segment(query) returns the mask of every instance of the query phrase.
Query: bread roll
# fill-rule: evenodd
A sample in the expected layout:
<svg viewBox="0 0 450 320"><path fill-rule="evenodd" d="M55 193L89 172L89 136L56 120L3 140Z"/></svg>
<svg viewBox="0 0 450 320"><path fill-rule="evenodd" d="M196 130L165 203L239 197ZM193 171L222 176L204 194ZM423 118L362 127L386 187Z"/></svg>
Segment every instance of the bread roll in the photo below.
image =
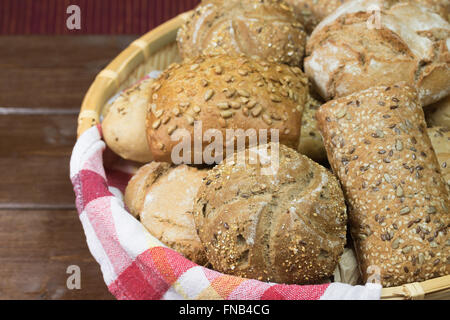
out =
<svg viewBox="0 0 450 320"><path fill-rule="evenodd" d="M183 58L193 58L201 54L211 55L222 54L244 54L250 56L258 56L263 59L295 66L302 65L306 40L306 34L302 25L297 21L292 9L282 1L276 0L211 0L202 2L178 32L177 40L180 53Z"/></svg>
<svg viewBox="0 0 450 320"><path fill-rule="evenodd" d="M172 150L183 140L176 137L188 131L191 139L192 153L194 155L194 122L198 120L198 125L202 127L202 135L196 134L199 141L207 131L218 130L226 141L226 129L254 129L258 135L260 129L273 129L278 131L280 142L296 149L300 135L302 113L307 100L308 84L307 79L299 68L275 64L252 58L224 56L199 57L181 64L171 65L156 81L157 87L152 96L150 107L152 111L147 114L147 134L153 156L158 161L172 162ZM210 143L204 139L199 151L204 151ZM225 141L222 152L218 152L218 157L225 152ZM178 156L177 148L175 152Z"/></svg>
<svg viewBox="0 0 450 320"><path fill-rule="evenodd" d="M429 279L449 274L450 268L448 259L450 242L447 233L447 229L450 222L449 207L449 195L439 170L439 164L427 133L424 115L418 99L418 94L412 87L395 85L390 87L376 87L329 102L321 107L317 113L319 128L322 133L329 160L343 187L349 209L350 227L364 281L371 281L379 276L383 286L390 287Z"/></svg>
<svg viewBox="0 0 450 320"><path fill-rule="evenodd" d="M450 24L439 16L420 6L407 3L400 3L392 5L387 1L377 0L353 0L342 5L336 12L324 19L314 31L307 43L307 57L305 61L305 70L322 97L327 100L343 96L378 85L390 85L403 81L418 88L421 103L425 106L440 100L450 94L450 56L448 48L450 44ZM378 5L382 10L377 14L369 10Z"/></svg>
<svg viewBox="0 0 450 320"><path fill-rule="evenodd" d="M109 148L124 159L131 160L144 163L152 160L152 155L149 148L146 136L145 122L150 92L150 88L153 83L153 79L146 79L120 94L120 95L112 104L102 123L102 130L104 138Z"/></svg>
<svg viewBox="0 0 450 320"><path fill-rule="evenodd" d="M314 30L314 29L324 18L333 13L343 4L350 1L348 0L286 0L286 2L292 6L296 14L309 34ZM390 3L403 2L408 2L421 5L437 13L444 19L448 21L450 20L449 14L450 10L450 0L395 0Z"/></svg>
<svg viewBox="0 0 450 320"><path fill-rule="evenodd" d="M205 247L208 259L215 269L226 273L249 278L280 283L316 283L332 275L343 251L346 240L346 209L342 192L336 178L327 170L306 157L285 146L271 143L265 155L256 147L240 151L210 171L199 190L194 207L194 217L200 238ZM277 170L267 168L271 174L262 171L265 161L270 161L279 159Z"/></svg>
<svg viewBox="0 0 450 320"><path fill-rule="evenodd" d="M207 263L203 247L197 235L192 214L194 199L205 175L207 170L201 170L183 165L174 168L165 163L153 162L142 167L130 181L127 187L125 195L125 203L132 214L139 215L140 220L150 233L166 245L198 264L203 265Z"/></svg>
<svg viewBox="0 0 450 320"><path fill-rule="evenodd" d="M322 163L326 162L327 158L326 152L321 135L318 129L317 125L317 121L315 115L318 109L322 104L321 102L310 96L308 96L308 102L304 110L302 120L301 135L298 148L298 152L302 154L307 156L317 162Z"/></svg>
<svg viewBox="0 0 450 320"><path fill-rule="evenodd" d="M432 127L435 126L440 126L450 128L450 95L448 97L432 105L425 110L428 125Z"/></svg>
<svg viewBox="0 0 450 320"><path fill-rule="evenodd" d="M440 165L440 169L445 181L450 189L450 129L443 127L428 128L428 135L429 135L438 160Z"/></svg>

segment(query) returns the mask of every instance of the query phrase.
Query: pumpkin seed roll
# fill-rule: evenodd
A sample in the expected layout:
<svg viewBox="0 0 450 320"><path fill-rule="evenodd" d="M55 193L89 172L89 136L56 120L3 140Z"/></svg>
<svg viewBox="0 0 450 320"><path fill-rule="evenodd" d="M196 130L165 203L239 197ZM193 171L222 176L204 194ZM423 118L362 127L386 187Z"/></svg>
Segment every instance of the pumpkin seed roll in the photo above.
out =
<svg viewBox="0 0 450 320"><path fill-rule="evenodd" d="M350 230L354 241L362 274L365 281L371 281L379 277L382 285L388 287L429 279L449 274L450 267L449 262L450 240L447 233L449 222L449 195L439 169L439 164L427 133L423 110L419 103L417 91L411 87L402 85L395 85L391 87L376 87L329 102L321 107L317 113L319 128L323 136L328 158L343 187L349 209Z"/></svg>

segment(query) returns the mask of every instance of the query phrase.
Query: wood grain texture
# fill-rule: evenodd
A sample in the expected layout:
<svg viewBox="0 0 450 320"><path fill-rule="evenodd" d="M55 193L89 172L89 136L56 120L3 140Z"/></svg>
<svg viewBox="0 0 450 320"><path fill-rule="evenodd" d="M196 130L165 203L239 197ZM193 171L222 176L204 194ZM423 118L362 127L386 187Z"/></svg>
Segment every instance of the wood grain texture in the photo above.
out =
<svg viewBox="0 0 450 320"><path fill-rule="evenodd" d="M72 210L50 211L42 211L0 210L0 299L112 299L113 297L108 291L102 277L99 265L95 262L88 250L82 228L76 211ZM69 290L66 285L67 279L70 275L66 273L69 265L76 265L80 267L81 273L81 290Z"/></svg>
<svg viewBox="0 0 450 320"><path fill-rule="evenodd" d="M66 108L79 108L85 93L96 76L109 62L132 42L137 36L30 36L0 36L0 43L0 101L0 107L49 108L57 109Z"/></svg>

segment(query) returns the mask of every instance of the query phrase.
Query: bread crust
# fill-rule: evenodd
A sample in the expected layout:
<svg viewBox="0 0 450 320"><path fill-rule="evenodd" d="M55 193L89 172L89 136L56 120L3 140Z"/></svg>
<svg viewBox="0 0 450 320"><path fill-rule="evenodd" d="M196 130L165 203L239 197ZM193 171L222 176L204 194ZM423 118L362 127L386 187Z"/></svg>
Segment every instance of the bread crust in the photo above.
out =
<svg viewBox="0 0 450 320"><path fill-rule="evenodd" d="M436 14L417 5L406 3L391 4L381 0L354 0L346 3L320 23L307 42L307 57L305 61L305 71L323 98L327 100L340 97L378 85L390 85L403 81L418 88L421 103L426 106L443 98L450 94L450 57L448 47L450 40L450 24ZM381 9L380 14L380 25L370 29L367 22L375 16L367 10L372 5L379 5Z"/></svg>
<svg viewBox="0 0 450 320"><path fill-rule="evenodd" d="M432 105L425 110L427 122L429 126L434 127L445 127L450 128L450 95L448 97Z"/></svg>
<svg viewBox="0 0 450 320"><path fill-rule="evenodd" d="M151 234L163 243L198 264L206 265L207 261L203 246L197 235L192 214L192 210L195 196L203 178L206 174L206 170L201 170L183 165L179 166L172 166L167 163L152 162L140 168L130 181L125 191L125 204L132 214L139 217L141 222ZM171 192L165 193L167 187Z"/></svg>
<svg viewBox="0 0 450 320"><path fill-rule="evenodd" d="M103 136L109 148L124 159L145 163L152 160L152 155L149 148L146 137L145 120L151 87L153 83L153 79L146 79L135 85L131 88L123 92L112 104L102 123L102 130Z"/></svg>
<svg viewBox="0 0 450 320"><path fill-rule="evenodd" d="M254 159L258 151L255 147L241 151L229 158L209 172L198 192L194 207L194 217L200 238L204 244L208 259L216 270L227 273L248 278L281 283L317 283L332 275L346 243L346 209L341 188L335 177L327 170L308 158L285 146L271 143L268 152L271 159L274 155L273 150L279 146L279 170L270 175L261 173L261 161L253 165L248 159ZM246 159L245 164L239 161L242 156Z"/></svg>
<svg viewBox="0 0 450 320"><path fill-rule="evenodd" d="M321 107L317 113L319 129L322 133L329 160L343 187L349 209L350 227L364 281L376 279L376 272L380 276L382 285L388 287L421 281L449 274L450 270L448 260L450 243L447 234L449 222L449 195L439 170L439 164L427 133L424 115L418 99L418 92L411 87L394 85L387 87L376 87L329 102Z"/></svg>
<svg viewBox="0 0 450 320"><path fill-rule="evenodd" d="M172 151L180 140L172 141L171 137L177 137L184 130L190 134L192 150L194 147L194 125L197 120L202 126L202 134L211 129L218 130L225 139L227 129L254 129L258 135L260 129L278 129L280 142L296 149L300 135L302 113L307 100L308 82L306 77L299 68L276 64L253 58L224 56L214 56L212 57L199 57L181 64L174 64L161 74L156 81L156 89L150 99L150 106L146 122L148 141L154 158L158 161L172 162ZM211 143L203 141L202 151Z"/></svg>
<svg viewBox="0 0 450 320"><path fill-rule="evenodd" d="M201 54L212 55L220 54L258 56L263 59L295 66L302 66L306 37L302 24L297 21L292 9L281 0L209 0L201 3L178 32L177 40L180 53L183 58L193 58Z"/></svg>
<svg viewBox="0 0 450 320"><path fill-rule="evenodd" d="M450 129L446 127L435 127L427 129L433 147L440 165L440 170L445 182L450 190Z"/></svg>

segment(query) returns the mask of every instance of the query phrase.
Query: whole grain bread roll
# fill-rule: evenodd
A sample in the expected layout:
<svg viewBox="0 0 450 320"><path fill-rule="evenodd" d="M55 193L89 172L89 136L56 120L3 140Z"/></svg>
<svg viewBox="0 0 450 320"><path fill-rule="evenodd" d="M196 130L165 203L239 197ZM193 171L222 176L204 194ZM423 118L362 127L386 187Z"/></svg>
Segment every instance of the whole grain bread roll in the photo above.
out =
<svg viewBox="0 0 450 320"><path fill-rule="evenodd" d="M180 53L183 58L193 58L201 54L209 55L224 54L244 54L250 56L258 56L263 59L295 66L302 65L306 40L306 34L301 23L297 21L292 9L281 0L208 0L201 3L178 32L177 40Z"/></svg>
<svg viewBox="0 0 450 320"><path fill-rule="evenodd" d="M200 238L205 247L208 260L216 270L230 274L265 281L272 281L280 283L316 283L332 275L343 251L346 240L346 208L342 192L336 178L327 170L308 158L285 146L272 143L261 148L253 147L239 152L228 158L209 172L198 192L194 207L194 217Z"/></svg>
<svg viewBox="0 0 450 320"><path fill-rule="evenodd" d="M120 95L111 105L102 123L102 130L103 136L109 148L124 159L131 160L144 163L152 160L152 155L150 151L146 136L145 122L151 86L153 83L153 79L146 79L120 94Z"/></svg>
<svg viewBox="0 0 450 320"><path fill-rule="evenodd" d="M432 105L425 110L427 122L429 126L433 127L434 126L440 126L450 128L450 95L448 97Z"/></svg>
<svg viewBox="0 0 450 320"><path fill-rule="evenodd" d="M260 130L268 130L269 142L272 137L270 130L275 130L279 135L279 141L296 149L300 135L302 113L307 100L308 82L306 77L299 68L286 66L246 57L213 56L211 57L198 57L180 64L174 64L161 74L155 82L156 86L150 101L150 110L147 115L147 133L151 151L156 161L173 162L172 151L177 155L183 153L183 164L186 157L192 160L195 150L194 140L199 138L200 152L207 151L210 142L202 138L205 134L214 130L218 131L226 142L227 129L248 131L252 128L260 139ZM191 157L185 155L184 151L174 150L184 139L186 132L191 143ZM217 150L218 164L224 157L226 145L224 141L222 150ZM199 130L194 133L194 124L198 125Z"/></svg>
<svg viewBox="0 0 450 320"><path fill-rule="evenodd" d="M434 127L428 129L428 134L440 165L440 169L446 183L450 189L450 129L446 127Z"/></svg>
<svg viewBox="0 0 450 320"><path fill-rule="evenodd" d="M317 100L313 96L308 96L308 101L305 107L303 114L302 120L301 135L297 151L302 154L307 156L317 162L321 163L325 163L327 160L327 156L323 141L317 125L317 120L315 116L316 112L323 103Z"/></svg>
<svg viewBox="0 0 450 320"><path fill-rule="evenodd" d="M184 165L173 167L166 163L152 162L140 168L130 181L125 191L125 204L132 214L140 217L141 222L149 232L163 243L198 264L203 265L207 263L205 252L196 232L192 212L195 197L205 175L207 171L189 167Z"/></svg>
<svg viewBox="0 0 450 320"><path fill-rule="evenodd" d="M450 24L438 15L418 5L410 3L401 3L393 4L389 1L377 0L354 0L346 3L322 21L309 38L307 46L307 57L305 61L305 70L322 97L327 100L343 96L378 85L390 85L403 81L418 88L421 103L426 106L450 95ZM377 6L381 10L377 12L372 10Z"/></svg>
<svg viewBox="0 0 450 320"><path fill-rule="evenodd" d="M350 227L364 281L371 281L379 277L383 286L390 287L429 279L449 274L450 268L449 262L450 244L447 231L450 222L449 207L449 194L439 170L439 164L427 133L423 110L418 100L418 92L411 87L394 85L373 88L331 101L321 107L317 113L319 128L322 133L329 160L343 187L349 209Z"/></svg>
<svg viewBox="0 0 450 320"><path fill-rule="evenodd" d="M309 34L313 31L316 26L325 18L333 13L343 4L351 0L286 0L286 2L292 6L299 19ZM448 21L450 20L450 0L395 0L390 3L403 2L407 2L419 4L439 14L444 19Z"/></svg>

